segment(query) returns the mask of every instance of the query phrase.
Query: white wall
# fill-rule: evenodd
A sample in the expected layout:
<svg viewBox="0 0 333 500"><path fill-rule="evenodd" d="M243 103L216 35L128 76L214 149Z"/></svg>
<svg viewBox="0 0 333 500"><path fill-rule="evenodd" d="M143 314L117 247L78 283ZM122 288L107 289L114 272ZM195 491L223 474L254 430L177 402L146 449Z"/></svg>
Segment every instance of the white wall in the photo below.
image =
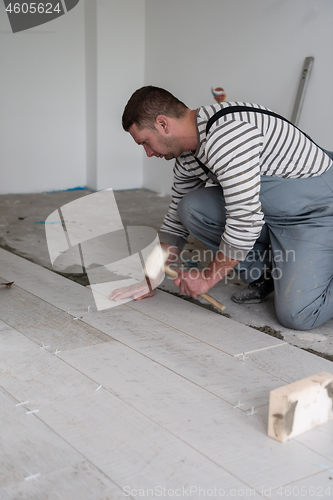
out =
<svg viewBox="0 0 333 500"><path fill-rule="evenodd" d="M127 100L135 89L146 83L166 87L192 108L214 102L209 87L221 85L227 90L227 100L257 101L290 118L296 94L304 58L311 55L316 57L299 126L326 148L333 148L332 120L333 110L333 31L331 27L333 0L82 0L69 13L47 24L16 34L12 34L3 4L0 0L0 180L0 193L16 193L63 189L86 185L98 190L107 188L122 189L145 187L160 192L170 192L173 162L143 158L143 151L121 127L121 116Z"/></svg>
<svg viewBox="0 0 333 500"><path fill-rule="evenodd" d="M86 185L93 189L97 189L97 5L96 0L85 0L85 67L86 89L86 115L85 119L86 131Z"/></svg>
<svg viewBox="0 0 333 500"><path fill-rule="evenodd" d="M333 4L330 0L146 0L146 48L145 83L164 87L186 103L192 109L215 102L210 91L211 86L221 86L227 91L227 100L254 102L265 105L290 119L305 57L314 56L315 60L304 104L299 126L324 147L333 150L333 32L332 28ZM161 159L144 159L144 186L156 191L169 193L172 180L172 163Z"/></svg>
<svg viewBox="0 0 333 500"><path fill-rule="evenodd" d="M122 113L127 101L136 88L141 87L144 82L145 0L97 0L97 163L98 167L97 171L96 186L89 186L99 190L107 188L120 189L130 189L142 186L143 159L143 153L128 134L123 131L121 124Z"/></svg>
<svg viewBox="0 0 333 500"><path fill-rule="evenodd" d="M84 5L80 4L67 14L51 22L26 31L13 34L2 2L0 2L0 88L0 193L11 193L36 192L70 188L85 184L85 88L84 65Z"/></svg>
<svg viewBox="0 0 333 500"><path fill-rule="evenodd" d="M0 193L26 193L65 189L86 185L97 190L108 188L119 189L137 188L142 186L143 154L121 127L121 118L124 106L133 91L144 84L145 0L83 0L67 14L46 24L13 35L3 4L0 0L0 62L1 66L0 121Z"/></svg>

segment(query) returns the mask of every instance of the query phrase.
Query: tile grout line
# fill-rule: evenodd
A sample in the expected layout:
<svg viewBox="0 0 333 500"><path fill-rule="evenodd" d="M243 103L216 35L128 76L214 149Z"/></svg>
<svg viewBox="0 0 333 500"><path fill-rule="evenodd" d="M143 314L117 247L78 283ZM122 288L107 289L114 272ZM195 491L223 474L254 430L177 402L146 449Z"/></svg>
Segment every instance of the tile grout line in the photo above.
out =
<svg viewBox="0 0 333 500"><path fill-rule="evenodd" d="M141 356L143 356L152 361L157 363L164 368L170 371L191 383L199 387L209 393L217 397L226 403L231 404L226 400L215 394L183 375L176 372L164 364L150 357L134 348L115 338L85 320L85 318L81 318L80 321L99 332L105 334L110 338L110 342L118 342L125 347L130 349L134 352ZM181 330L153 317L146 313L141 312L127 304L124 304L125 307L129 307L134 312L150 318L150 319L159 323L173 330L178 331L182 334L214 349L238 360L243 354L232 355L213 345L189 334ZM23 288L19 287L26 292L43 301L52 307L66 314L67 314L65 310L53 304ZM257 352L269 350L273 348L289 345L286 341L280 344L252 351L244 352L244 354L256 353ZM37 341L31 339L26 335L18 330L14 329L31 341L38 345ZM262 368L256 367L257 369L266 374L270 375L272 374ZM285 380L278 376L282 384L288 384L288 380ZM4 322L6 324L11 328L12 328L8 323ZM76 349L71 349L68 351L72 351ZM54 354L50 351L47 351L51 354ZM87 346L83 348L91 347L92 346ZM59 355L58 358L62 359Z"/></svg>
<svg viewBox="0 0 333 500"><path fill-rule="evenodd" d="M100 329L85 320L84 317L79 320L99 332L108 335L110 338L110 343L115 341L141 356L143 356L156 363L192 384L217 397L228 404L233 405L224 399L181 374L176 372L164 364L158 361L117 339ZM124 303L124 307L128 307L134 312L150 318L152 320L164 325L166 327L179 332L184 335L197 341L233 358L238 359L243 354L233 355L207 342L205 342L179 329L138 310ZM24 288L18 287L42 301L67 315L65 310L32 293ZM37 342L18 330L13 329L34 343L39 346ZM271 375L271 374L261 368L257 368L263 373ZM268 349L281 346L276 346L271 346L263 349ZM282 383L287 383L287 381L280 379ZM92 346L85 346L81 349L87 348ZM288 345L286 342L280 345ZM52 355L54 354L50 351L47 351ZM69 351L77 350L75 349L70 349ZM58 358L63 360L60 355ZM11 328L11 326L4 322L6 324ZM256 352L255 350L250 352Z"/></svg>
<svg viewBox="0 0 333 500"><path fill-rule="evenodd" d="M64 442L79 454L83 459L85 461L89 463L105 477L109 480L118 488L123 492L123 488L119 485L109 476L93 462L67 440L63 437L54 429L48 424L39 416L35 415L35 417L53 433L60 439ZM15 400L16 398L11 394L3 387L1 385L1 389L11 398ZM51 471L51 473L56 472L63 469L58 469ZM49 473L45 474L42 474L43 477L48 475ZM132 498L130 495L128 498ZM18 482L14 484L19 484Z"/></svg>
<svg viewBox="0 0 333 500"><path fill-rule="evenodd" d="M72 281L67 279L63 276L53 272L49 269L16 255L9 252L5 250L0 248L0 261L3 260L6 265L6 257L9 256L10 263L14 264L13 259L18 259L25 264L35 266L39 270L41 270L46 273L53 277L55 276L68 282L68 281L73 285L77 285L79 289L86 288ZM175 327L171 327L193 338L223 352L228 355L235 357L240 357L243 353L234 354L230 354L222 349L191 335ZM26 285L15 284L20 288L40 299L45 300L38 295L35 295L35 293L28 289ZM285 341L282 345L290 345L299 349L304 349ZM158 321L157 319L152 317L145 313L143 313L132 307L130 308L136 311ZM58 306L50 302L44 301L50 304L62 311L66 309L62 309ZM262 349L269 349L279 347L279 345L274 345ZM260 351L260 348L259 350L248 351L244 354ZM129 305L125 304L124 306L130 307ZM4 256L2 259L1 252Z"/></svg>
<svg viewBox="0 0 333 500"><path fill-rule="evenodd" d="M298 485L296 484L307 479L309 479L319 475L325 472L325 470L319 470L319 471L309 475L299 480L294 481L287 483L283 485L283 488L285 488L292 485ZM273 493L281 488L281 486L278 487L271 491ZM325 456L325 460L327 460ZM325 497L321 497L319 498L323 498ZM318 497L319 496L315 497L318 498ZM312 449L311 451L313 451ZM328 472L327 470L326 472ZM313 498L315 498L314 496ZM333 462L332 463L333 465ZM333 470L333 467L332 468Z"/></svg>
<svg viewBox="0 0 333 500"><path fill-rule="evenodd" d="M157 364L164 369L165 369L196 387L223 402L233 407L233 403L231 403L217 394L202 386L190 379L167 366L145 354L121 342L116 340L118 342L125 347L131 350L137 354L147 359L152 362ZM57 358L60 359L69 366L79 373L83 375L89 379L97 384L101 383L98 382L71 364L71 363L60 356ZM118 395L113 393L111 389L108 389L103 386L102 387L106 390L113 395L118 398L125 403L131 405L127 403ZM88 346L84 347L78 348L74 350L81 349L88 349L95 346ZM242 409L241 412L245 413ZM265 406L264 404L260 406Z"/></svg>
<svg viewBox="0 0 333 500"><path fill-rule="evenodd" d="M239 477L230 470L230 471L223 465L219 464L216 460L211 458L205 453L204 453L188 442L167 428L162 424L156 421L154 418L147 415L130 403L124 400L122 396L115 394L109 389L103 386L103 389L109 394L122 402L122 403L152 422L158 427L196 452L232 476L248 486L250 488L254 489L258 492L257 488L254 487L249 484L245 483L243 479ZM48 425L40 416L35 416L40 420L63 440L79 453L96 468L100 471L117 486L119 486L109 476L97 467L91 460L86 457L69 442ZM217 398L232 406L232 404L215 394L200 386L194 382L159 363L160 365L193 384ZM99 383L72 365L67 361L59 357L64 362L69 366L97 384ZM300 446L305 447L314 453L322 457L327 461L327 457L324 456L300 442L297 441ZM304 476L297 481L303 480L311 476ZM157 363L156 361L143 354L146 357L152 361ZM262 423L265 423L259 419L255 419ZM312 475L315 475L323 471L320 471ZM241 410L245 416L246 412ZM267 405L262 405L259 407L266 406Z"/></svg>
<svg viewBox="0 0 333 500"><path fill-rule="evenodd" d="M118 340L114 339L115 340L118 342L119 342L128 348L129 348L135 351L135 352L139 352L134 349L130 347L125 344L124 344ZM66 312L53 304L50 303L50 302L46 302L49 304L56 308L57 308L62 311L64 312ZM169 328L173 328L173 329L177 330L176 328L172 327L171 326L166 324ZM183 377L184 378L190 382L190 383L194 383L188 379L185 378L187 377ZM141 355L148 357L148 356L144 355L146 354L138 353ZM169 370L172 371L174 370L171 370L163 365L160 366L163 366ZM181 333L186 334L186 332L181 332L183 331L179 330ZM136 312L140 312L139 313L143 314L145 313L141 313L142 312L136 310ZM302 445L304 444L298 442L300 445L304 446L306 445ZM201 342L206 343L204 342L199 339L195 339L198 340ZM157 362L151 358L148 359L150 359L154 362ZM287 344L288 346L288 343L285 343L280 345L285 345ZM204 387L198 386L202 389L207 390L203 388ZM317 472L319 473L313 474L314 475L318 474L322 471ZM42 299L41 298L37 296L40 300L44 300ZM237 357L237 355L233 355L233 357ZM311 448L306 447L312 451ZM151 318L154 319L156 322L156 318ZM210 345L211 347L215 347L208 344L206 345ZM274 347L280 347L278 346L271 346ZM182 376L178 374L177 375L182 377ZM146 418L147 416L143 414ZM250 351L253 352L257 352L255 351ZM96 328L97 331L97 328L95 327L92 328ZM192 337L191 335L188 336ZM94 467L96 467L95 464ZM27 292L30 293L32 292ZM197 385L199 384L194 384ZM211 391L206 391L209 392ZM123 400L122 401L125 403ZM132 307L131 309L133 309ZM147 316L149 316L148 314ZM30 338L29 340L31 340ZM224 352L223 350L222 352ZM63 359L62 361L64 361ZM176 373L175 371L174 373ZM216 396L215 394L214 396ZM159 425L158 423L157 425ZM53 432L55 432L54 430ZM322 456L321 454L320 456ZM236 475L235 477L237 477Z"/></svg>
<svg viewBox="0 0 333 500"><path fill-rule="evenodd" d="M228 355L228 356L235 357L240 356L244 353L232 354L218 347L213 345L210 343L196 337L187 332L186 332L179 328L175 327L148 314L138 310L136 308L132 307L128 304L123 304L124 307L128 307L132 310L138 313L148 317L154 320L186 335L189 337L193 338L202 343L211 346L211 347L220 351ZM59 309L65 311L59 307L36 295L25 287L24 289L22 285L15 285L22 289L48 303ZM42 268L46 271L54 275L54 273L48 269ZM256 352L257 350L252 351L247 351L245 354L252 352ZM268 348L277 347L277 345L266 347ZM70 280L67 280L73 283L75 283ZM60 277L66 279L66 278L62 276ZM81 287L85 289L87 287ZM37 267L40 268L40 266ZM243 325L245 327L247 326ZM265 349L267 348L262 348Z"/></svg>
<svg viewBox="0 0 333 500"><path fill-rule="evenodd" d="M229 474L251 488L253 487L246 483L239 477L221 465L191 444L180 437L160 423L131 404L123 399L123 396L113 393L112 390L102 386L105 391L113 397L121 401L124 405L128 406L133 410L152 422L158 427L186 445ZM222 401L232 407L232 403L224 399L212 392L166 366L144 354L125 344L116 340L116 341L135 352L164 368L204 391L211 395L218 400ZM43 420L42 415L35 415L40 421L60 438L81 455L84 459L90 463L114 484L118 487L120 486L116 483L102 470L66 439L61 436L59 433ZM59 356L56 357L68 365L74 370L93 382L99 384L98 382L74 366L68 361ZM8 392L3 386L2 389L13 399L17 398ZM68 399L74 399L89 394L88 392L72 398L65 398ZM17 330L13 329L30 340L32 342L38 344L34 341ZM78 349L87 349L93 346L85 346ZM45 404L47 405L56 402L55 400ZM247 415L242 409L242 414ZM49 351L50 354L53 354Z"/></svg>
<svg viewBox="0 0 333 500"><path fill-rule="evenodd" d="M180 437L160 423L155 421L156 420L147 415L137 408L125 400L120 396L115 394L110 390L103 386L103 388L110 396L120 400L124 405L128 406L133 410L152 422L158 427L186 445L208 460L208 461L213 463L220 468L249 487L258 491L256 488L249 484L245 483L243 479L242 479L214 460ZM40 415L35 415L39 420L62 440L65 442L95 468L98 470L116 486L121 488L110 476L96 465L92 460L88 458L79 450L42 419ZM215 397L223 401L232 406L229 402L224 400L218 396L186 378L163 365L160 365L202 389L211 394ZM92 381L98 384L96 381L70 364L70 363L59 356L58 358L60 359L73 369ZM327 461L327 458L302 443L297 441L300 446L304 446L312 452L326 459ZM3 386L2 389L13 399L17 399L9 393ZM305 480L308 476L304 476L297 481ZM143 354L142 355L154 362L156 361ZM319 472L310 476L312 476L321 473ZM79 398L84 396L83 393ZM85 349L88 347L84 347L81 349Z"/></svg>
<svg viewBox="0 0 333 500"><path fill-rule="evenodd" d="M270 346L260 349L237 354L232 354L210 343L198 338L191 334L171 325L148 314L138 310L128 304L123 304L124 307L128 307L134 312L150 318L151 319L185 335L213 348L231 357L237 358L242 355L260 351L261 350L266 350L271 348L280 347L280 345L284 345L288 344L287 342L277 345ZM54 307L60 311L66 313L65 309L61 308L60 306L56 305L28 290L19 285L15 285L20 288L26 292ZM92 325L86 321L84 317L79 319L89 326L107 335L112 339L113 337ZM83 287L84 289L87 287ZM124 345L123 343L118 341Z"/></svg>
<svg viewBox="0 0 333 500"><path fill-rule="evenodd" d="M242 479L219 463L214 459L209 457L207 454L198 449L193 445L182 438L167 428L162 424L156 421L154 418L147 415L130 403L124 400L122 396L115 394L109 389L102 387L112 397L114 397L119 400L124 404L150 421L165 432L174 438L190 448L210 462L229 474L250 488L257 490L256 488L247 483ZM91 463L115 484L118 486L109 476L101 470L70 443L44 421L40 415L36 416L45 425L85 458L85 459ZM98 383L63 359L61 360L80 373L94 382ZM199 388L208 392L220 400L232 405L218 396L203 388L194 383ZM178 374L172 370L169 370L191 383L193 382ZM245 415L247 413L241 412Z"/></svg>
<svg viewBox="0 0 333 500"><path fill-rule="evenodd" d="M243 356L241 355L251 354L255 353L272 349L280 347L287 345L291 345L287 342L282 342L281 344L277 344L275 345L269 346L251 351L244 351L244 353L233 355L236 358Z"/></svg>
<svg viewBox="0 0 333 500"><path fill-rule="evenodd" d="M243 354L247 354L276 347L287 344L287 342L283 342L282 344L278 344L255 350L237 354L231 354L228 352L218 347L213 345L210 343L198 338L183 330L174 326L170 325L169 324L150 315L150 314L139 311L136 308L132 307L128 304L124 304L124 306L129 308L162 324L182 333L188 336L189 337L194 339L213 348L218 350L231 357L237 358L238 356L242 356Z"/></svg>
<svg viewBox="0 0 333 500"><path fill-rule="evenodd" d="M96 345L98 346L110 343L117 342L121 345L130 350L156 364L191 384L195 386L216 398L221 401L233 407L233 403L232 403L218 395L206 388L200 385L196 382L190 379L186 376L179 373L167 366L161 362L156 360L145 353L141 352L134 348L117 339L110 337L110 342L105 342ZM85 377L98 385L100 383L98 382L74 366L60 355L57 355L56 358L60 360ZM9 325L10 329L21 335L34 344L38 347L41 347L38 342L32 339L25 334L14 328ZM75 349L69 349L65 352L71 352L83 349L89 349L95 347L95 345L91 346L76 347ZM112 391L107 389L103 386L103 388L115 396L118 397L117 395L112 393ZM52 357L55 354L46 349L46 350ZM103 331L96 328L97 327L92 327L99 331L99 332L104 333ZM261 372L268 373L263 370L259 368ZM167 327L173 329L168 324ZM88 323L85 323L90 326L92 326ZM51 304L53 307L57 307ZM66 315L65 311L60 310L65 313ZM241 411L245 413L242 409ZM284 382L283 380L280 381Z"/></svg>
<svg viewBox="0 0 333 500"><path fill-rule="evenodd" d="M209 457L206 453L204 453L191 444L180 437L153 418L147 415L140 410L111 391L103 386L103 389L111 396L121 401L124 405L129 407L133 410L141 415L146 419L150 421L165 432L170 435L176 440L180 441L186 446L190 448L210 462L226 472L250 488L255 489L255 488L245 482L239 477L219 463L214 459ZM55 434L63 441L65 442L88 462L98 470L123 492L123 489L105 472L96 465L92 460L87 457L69 441L60 434L42 419L42 415L35 415L38 420ZM89 379L97 383L96 381L68 363L66 360L61 360ZM16 399L13 395L8 392L5 388L1 387L2 390L6 392L11 399ZM47 404L51 404L57 401L52 401ZM84 394L76 397L82 397L86 394ZM70 398L75 400L76 398Z"/></svg>

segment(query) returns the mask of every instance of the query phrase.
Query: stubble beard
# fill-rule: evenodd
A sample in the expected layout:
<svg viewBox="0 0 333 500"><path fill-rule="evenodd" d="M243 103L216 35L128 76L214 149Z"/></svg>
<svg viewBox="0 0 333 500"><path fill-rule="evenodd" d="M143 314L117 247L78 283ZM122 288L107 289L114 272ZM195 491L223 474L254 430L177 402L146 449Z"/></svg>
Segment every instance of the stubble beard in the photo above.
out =
<svg viewBox="0 0 333 500"><path fill-rule="evenodd" d="M183 151L178 140L174 138L168 138L170 139L165 139L165 145L168 151L168 153L162 156L168 161L172 159L174 159L180 156Z"/></svg>

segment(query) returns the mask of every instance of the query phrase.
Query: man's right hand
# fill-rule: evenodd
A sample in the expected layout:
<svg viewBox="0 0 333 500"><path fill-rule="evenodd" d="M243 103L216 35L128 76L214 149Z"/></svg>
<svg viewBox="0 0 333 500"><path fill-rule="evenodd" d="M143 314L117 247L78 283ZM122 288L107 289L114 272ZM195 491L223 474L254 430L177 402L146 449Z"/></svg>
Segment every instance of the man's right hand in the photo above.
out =
<svg viewBox="0 0 333 500"><path fill-rule="evenodd" d="M155 283L151 283L150 288L146 280L136 284L114 290L109 296L109 300L119 300L131 297L135 300L141 300L141 299L153 296L155 293L155 287L159 284L160 278L156 276ZM180 251L176 248L166 244L162 243L161 244L162 247L169 252L169 257L166 263L168 264L172 264L176 261Z"/></svg>
<svg viewBox="0 0 333 500"><path fill-rule="evenodd" d="M149 288L146 280L143 281L136 284L114 290L109 296L109 300L120 300L131 297L135 300L140 300L144 298L153 296L155 292L155 289L147 292Z"/></svg>

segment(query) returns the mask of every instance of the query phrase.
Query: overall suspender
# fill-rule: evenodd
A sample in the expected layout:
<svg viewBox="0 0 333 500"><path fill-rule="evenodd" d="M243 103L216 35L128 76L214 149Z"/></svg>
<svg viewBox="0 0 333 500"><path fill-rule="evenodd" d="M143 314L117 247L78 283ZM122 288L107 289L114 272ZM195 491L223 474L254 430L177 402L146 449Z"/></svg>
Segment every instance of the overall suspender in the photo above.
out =
<svg viewBox="0 0 333 500"><path fill-rule="evenodd" d="M212 125L220 118L230 113L239 112L252 112L264 114L278 118L288 123L293 126L315 144L318 148L322 149L306 134L288 120L282 116L275 113L271 111L262 109L255 108L248 106L231 106L222 109L215 113L208 121L206 127L206 135L207 135ZM197 158L195 158L199 165L209 178L218 184L218 180L215 174L205 165Z"/></svg>

